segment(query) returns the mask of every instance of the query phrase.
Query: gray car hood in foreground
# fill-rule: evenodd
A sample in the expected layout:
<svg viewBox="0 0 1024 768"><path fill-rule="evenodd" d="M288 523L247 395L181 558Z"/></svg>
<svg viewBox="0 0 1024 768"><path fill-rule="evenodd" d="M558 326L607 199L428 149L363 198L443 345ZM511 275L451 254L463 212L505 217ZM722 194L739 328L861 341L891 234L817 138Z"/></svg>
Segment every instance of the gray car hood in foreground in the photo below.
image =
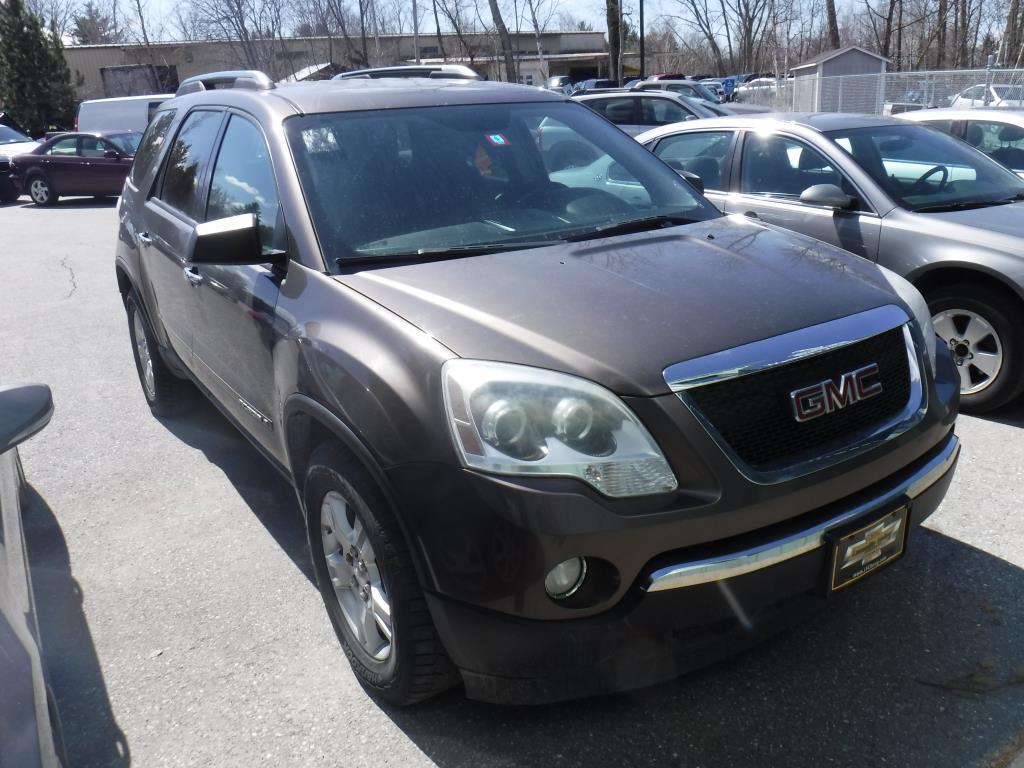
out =
<svg viewBox="0 0 1024 768"><path fill-rule="evenodd" d="M815 240L773 229L734 216L672 229L522 251L373 269L336 278L422 329L462 357L506 361L564 371L592 379L623 395L654 395L668 392L661 373L667 365L883 305L900 303L877 268L866 261Z"/></svg>

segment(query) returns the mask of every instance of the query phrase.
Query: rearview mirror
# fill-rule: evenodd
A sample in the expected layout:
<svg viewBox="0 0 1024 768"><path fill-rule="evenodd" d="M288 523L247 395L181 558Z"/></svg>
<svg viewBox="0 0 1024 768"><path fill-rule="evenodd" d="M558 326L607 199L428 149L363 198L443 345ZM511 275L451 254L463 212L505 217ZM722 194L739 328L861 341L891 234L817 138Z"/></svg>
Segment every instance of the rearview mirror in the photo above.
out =
<svg viewBox="0 0 1024 768"><path fill-rule="evenodd" d="M701 194L703 194L705 190L704 183L700 176L692 172L684 170L677 170L677 173Z"/></svg>
<svg viewBox="0 0 1024 768"><path fill-rule="evenodd" d="M189 262L195 264L241 265L253 264L261 264L277 260L279 256L262 252L259 233L258 220L256 214L249 213L197 224L194 231L194 241Z"/></svg>
<svg viewBox="0 0 1024 768"><path fill-rule="evenodd" d="M49 386L38 384L31 385L11 385L0 387L0 454L4 453L31 437L42 429L49 423L53 410L52 396Z"/></svg>
<svg viewBox="0 0 1024 768"><path fill-rule="evenodd" d="M806 204L841 210L848 210L856 205L857 199L845 193L837 186L833 184L818 184L805 189L800 196L800 201Z"/></svg>

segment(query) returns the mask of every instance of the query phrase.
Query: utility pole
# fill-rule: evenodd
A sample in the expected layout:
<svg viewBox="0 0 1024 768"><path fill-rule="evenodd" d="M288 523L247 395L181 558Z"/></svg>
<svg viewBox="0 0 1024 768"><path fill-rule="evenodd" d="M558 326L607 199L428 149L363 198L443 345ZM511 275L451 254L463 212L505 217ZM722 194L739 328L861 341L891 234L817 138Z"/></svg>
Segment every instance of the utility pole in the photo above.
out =
<svg viewBox="0 0 1024 768"><path fill-rule="evenodd" d="M418 23L417 0L412 0L413 30L413 40L415 64L421 64L419 43L418 40Z"/></svg>
<svg viewBox="0 0 1024 768"><path fill-rule="evenodd" d="M644 0L639 0L639 76L642 81L645 76L645 39L644 16Z"/></svg>

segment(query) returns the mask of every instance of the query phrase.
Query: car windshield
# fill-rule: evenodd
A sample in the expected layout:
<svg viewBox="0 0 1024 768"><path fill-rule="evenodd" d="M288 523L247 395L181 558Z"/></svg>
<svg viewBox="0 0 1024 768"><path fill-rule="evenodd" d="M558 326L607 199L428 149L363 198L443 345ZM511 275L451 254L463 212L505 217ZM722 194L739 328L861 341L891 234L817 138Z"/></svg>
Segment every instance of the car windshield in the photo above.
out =
<svg viewBox="0 0 1024 768"><path fill-rule="evenodd" d="M132 132L117 134L111 134L105 137L116 145L122 151L126 154L134 155L138 148L142 135L142 133Z"/></svg>
<svg viewBox="0 0 1024 768"><path fill-rule="evenodd" d="M1000 99L1007 100L1024 100L1024 90L1021 86L999 85L993 85L992 89Z"/></svg>
<svg viewBox="0 0 1024 768"><path fill-rule="evenodd" d="M924 125L888 125L827 132L827 136L850 154L857 162L901 207L914 211L938 211L1000 204L1024 198L1024 181L977 150L939 130Z"/></svg>
<svg viewBox="0 0 1024 768"><path fill-rule="evenodd" d="M717 94L710 88L700 83L695 83L694 85L695 89L699 94L701 98L712 102L717 101Z"/></svg>
<svg viewBox="0 0 1024 768"><path fill-rule="evenodd" d="M8 126L0 125L0 145L29 142L33 140Z"/></svg>
<svg viewBox="0 0 1024 768"><path fill-rule="evenodd" d="M556 101L396 109L297 116L286 121L286 128L313 223L326 256L340 265L359 258L409 258L487 252L537 246L564 240L597 238L635 226L693 222L717 217L721 214L680 177L625 134L581 104Z"/></svg>

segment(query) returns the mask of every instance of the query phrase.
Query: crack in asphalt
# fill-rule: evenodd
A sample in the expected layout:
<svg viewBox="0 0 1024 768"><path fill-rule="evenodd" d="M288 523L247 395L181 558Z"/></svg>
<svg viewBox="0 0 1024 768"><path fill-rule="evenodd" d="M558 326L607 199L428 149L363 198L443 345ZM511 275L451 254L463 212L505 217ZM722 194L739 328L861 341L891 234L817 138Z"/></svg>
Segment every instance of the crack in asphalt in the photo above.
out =
<svg viewBox="0 0 1024 768"><path fill-rule="evenodd" d="M61 260L60 264L68 273L68 275L71 286L70 290L64 298L69 299L77 290L77 283L75 273L72 267L67 263L70 256L66 256Z"/></svg>

